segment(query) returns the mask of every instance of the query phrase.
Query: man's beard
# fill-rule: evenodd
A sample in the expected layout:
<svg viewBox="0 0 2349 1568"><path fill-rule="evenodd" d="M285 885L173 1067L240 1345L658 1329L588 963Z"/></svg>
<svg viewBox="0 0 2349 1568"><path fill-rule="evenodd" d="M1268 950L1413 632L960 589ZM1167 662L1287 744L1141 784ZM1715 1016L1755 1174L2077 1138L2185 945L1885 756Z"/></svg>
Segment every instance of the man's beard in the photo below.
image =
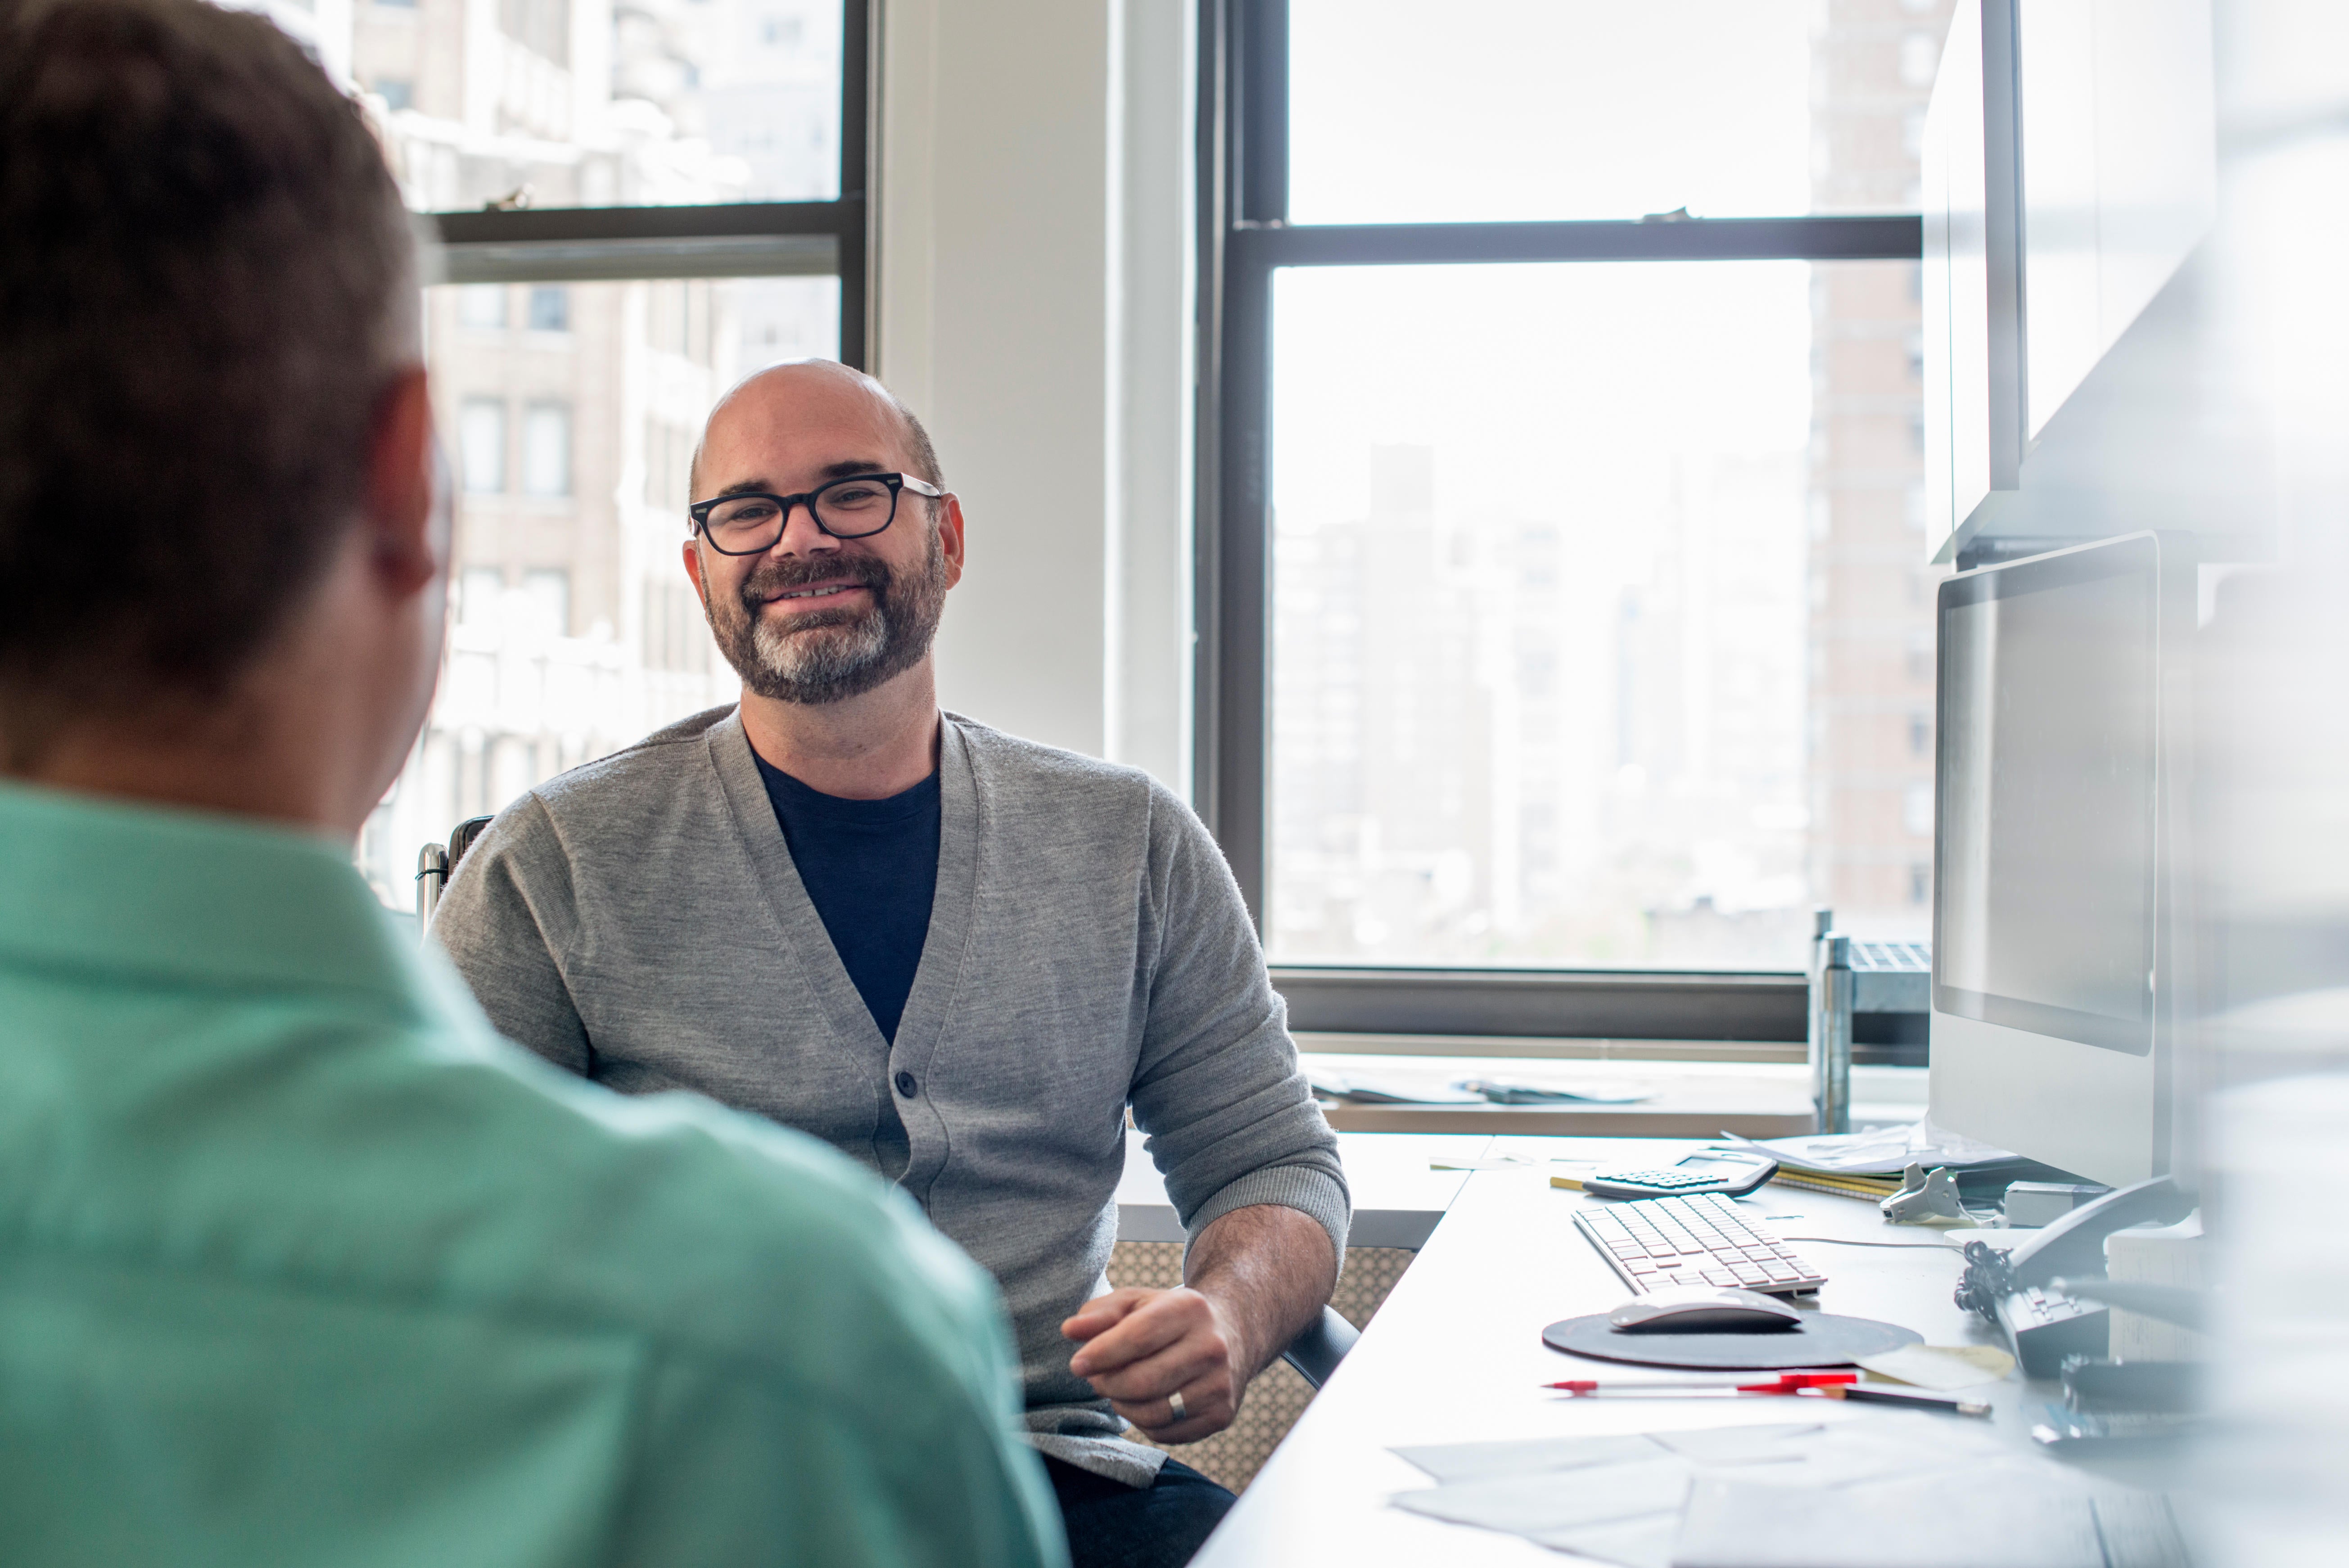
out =
<svg viewBox="0 0 2349 1568"><path fill-rule="evenodd" d="M764 561L743 585L733 605L713 597L705 604L718 645L750 691L771 700L803 705L833 704L872 690L916 664L929 650L941 615L947 588L945 562L938 529L932 525L922 566L901 578L876 557L847 555ZM868 608L802 609L780 625L761 613L771 596L810 582L843 579L867 587L874 601Z"/></svg>

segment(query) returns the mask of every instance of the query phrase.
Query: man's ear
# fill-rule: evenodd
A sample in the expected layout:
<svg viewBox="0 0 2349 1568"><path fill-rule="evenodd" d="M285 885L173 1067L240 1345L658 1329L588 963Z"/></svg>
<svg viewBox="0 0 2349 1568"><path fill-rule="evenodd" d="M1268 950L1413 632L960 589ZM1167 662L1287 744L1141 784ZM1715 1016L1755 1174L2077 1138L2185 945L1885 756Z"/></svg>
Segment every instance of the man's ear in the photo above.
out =
<svg viewBox="0 0 2349 1568"><path fill-rule="evenodd" d="M708 593L702 578L702 563L698 549L698 535L687 539L682 547L683 563L688 577L697 594L702 600L706 613L708 608Z"/></svg>
<svg viewBox="0 0 2349 1568"><path fill-rule="evenodd" d="M365 521L372 532L374 563L395 591L404 595L421 591L443 570L450 541L436 536L434 523L434 452L430 400L426 371L419 365L398 371L378 401L371 438Z"/></svg>
<svg viewBox="0 0 2349 1568"><path fill-rule="evenodd" d="M965 520L957 496L949 492L937 504L940 509L938 524L941 552L947 569L947 583L949 587L958 584L963 572L965 557Z"/></svg>

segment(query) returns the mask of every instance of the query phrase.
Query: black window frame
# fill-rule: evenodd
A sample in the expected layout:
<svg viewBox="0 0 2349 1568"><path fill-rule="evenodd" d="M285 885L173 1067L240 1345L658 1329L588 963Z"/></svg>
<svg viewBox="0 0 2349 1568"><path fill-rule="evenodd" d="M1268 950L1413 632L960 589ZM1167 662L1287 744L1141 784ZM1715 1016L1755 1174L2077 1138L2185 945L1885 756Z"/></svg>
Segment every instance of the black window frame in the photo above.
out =
<svg viewBox="0 0 2349 1568"><path fill-rule="evenodd" d="M869 173L874 140L874 0L843 0L841 123L838 197L832 201L435 212L419 215L436 226L442 249L441 282L522 284L799 275L839 277L839 358L853 368L866 369L873 342Z"/></svg>
<svg viewBox="0 0 2349 1568"><path fill-rule="evenodd" d="M1268 863L1272 557L1268 515L1272 275L1290 266L1710 260L1920 260L1922 220L1918 213L1404 224L1292 224L1288 222L1288 0L1200 0L1197 135L1197 343L1194 803L1221 847L1260 930ZM1806 978L1800 974L1360 966L1276 967L1294 1030L1339 1033L1753 1043L1756 1060L1796 1060L1806 1030ZM1856 1061L1920 1062L1914 1041L1857 1040Z"/></svg>

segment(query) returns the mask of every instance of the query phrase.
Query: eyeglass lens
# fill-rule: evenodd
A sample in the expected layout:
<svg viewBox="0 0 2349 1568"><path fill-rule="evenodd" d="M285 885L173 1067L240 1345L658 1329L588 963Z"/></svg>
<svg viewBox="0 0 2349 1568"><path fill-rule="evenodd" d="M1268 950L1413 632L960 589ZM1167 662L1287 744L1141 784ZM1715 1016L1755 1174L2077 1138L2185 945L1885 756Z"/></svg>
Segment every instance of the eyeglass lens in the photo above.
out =
<svg viewBox="0 0 2349 1568"><path fill-rule="evenodd" d="M841 539L860 537L881 532L893 521L896 497L895 488L875 479L853 478L823 486L808 501L819 526L826 533ZM709 512L706 529L714 545L727 554L750 554L771 549L783 532L787 520L784 506L772 495L749 494L723 500Z"/></svg>

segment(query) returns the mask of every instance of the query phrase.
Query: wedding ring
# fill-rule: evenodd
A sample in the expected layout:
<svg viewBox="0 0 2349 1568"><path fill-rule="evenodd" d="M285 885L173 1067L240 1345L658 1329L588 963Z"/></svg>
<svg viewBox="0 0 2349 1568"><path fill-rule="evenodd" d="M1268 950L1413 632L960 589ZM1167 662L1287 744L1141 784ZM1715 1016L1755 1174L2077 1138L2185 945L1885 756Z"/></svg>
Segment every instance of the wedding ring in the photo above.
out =
<svg viewBox="0 0 2349 1568"><path fill-rule="evenodd" d="M1186 1410L1182 1393L1178 1390L1168 1396L1171 1413L1170 1425L1179 1423L1186 1419Z"/></svg>

